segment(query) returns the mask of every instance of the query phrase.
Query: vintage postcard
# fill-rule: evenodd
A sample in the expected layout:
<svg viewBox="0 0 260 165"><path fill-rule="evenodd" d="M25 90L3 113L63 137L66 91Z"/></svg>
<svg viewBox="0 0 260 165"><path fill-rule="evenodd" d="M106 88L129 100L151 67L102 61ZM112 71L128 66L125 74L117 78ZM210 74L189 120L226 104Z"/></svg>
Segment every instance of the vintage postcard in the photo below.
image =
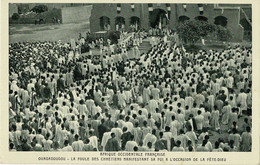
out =
<svg viewBox="0 0 260 165"><path fill-rule="evenodd" d="M48 0L34 1L11 1L1 1L1 96L0 163L49 164L180 164L260 164L259 141L259 79L259 69L260 3L252 0L244 1L205 1L118 1L52 1Z"/></svg>

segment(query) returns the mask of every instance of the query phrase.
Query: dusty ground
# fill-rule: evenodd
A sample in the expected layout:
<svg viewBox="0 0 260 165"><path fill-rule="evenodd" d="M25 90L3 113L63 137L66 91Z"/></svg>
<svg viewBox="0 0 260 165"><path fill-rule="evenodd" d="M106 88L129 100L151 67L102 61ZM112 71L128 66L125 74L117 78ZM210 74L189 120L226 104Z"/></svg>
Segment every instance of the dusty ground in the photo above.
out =
<svg viewBox="0 0 260 165"><path fill-rule="evenodd" d="M65 24L55 25L51 24L35 25L34 24L30 25L10 25L9 28L9 41L10 43L27 41L55 41L60 40L63 42L69 42L71 38L78 38L80 32L84 37L86 33L89 29L89 24L88 22L84 22L82 23Z"/></svg>

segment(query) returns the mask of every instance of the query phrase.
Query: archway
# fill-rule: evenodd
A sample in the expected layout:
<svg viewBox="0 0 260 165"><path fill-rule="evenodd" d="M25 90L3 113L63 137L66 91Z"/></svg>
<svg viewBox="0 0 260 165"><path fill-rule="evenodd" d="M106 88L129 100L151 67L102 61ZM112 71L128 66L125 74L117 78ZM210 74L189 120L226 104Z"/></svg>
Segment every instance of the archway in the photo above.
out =
<svg viewBox="0 0 260 165"><path fill-rule="evenodd" d="M138 29L139 26L140 28L140 18L135 16L131 16L133 17L130 17L130 26L134 28Z"/></svg>
<svg viewBox="0 0 260 165"><path fill-rule="evenodd" d="M247 18L244 18L240 20L240 24L243 26L244 30L248 31L252 31L252 27L246 19Z"/></svg>
<svg viewBox="0 0 260 165"><path fill-rule="evenodd" d="M246 18L244 18L240 20L240 24L243 26L244 30L244 38L245 40L249 40L252 41L252 27L249 23Z"/></svg>
<svg viewBox="0 0 260 165"><path fill-rule="evenodd" d="M208 21L208 18L204 16L199 16L195 17L195 20L208 22L206 21Z"/></svg>
<svg viewBox="0 0 260 165"><path fill-rule="evenodd" d="M180 16L178 20L179 23L182 23L188 20L190 20L190 18L186 16Z"/></svg>
<svg viewBox="0 0 260 165"><path fill-rule="evenodd" d="M163 26L167 25L167 16L166 18L167 12L165 10L161 9L154 9L150 14L150 19L149 17L150 22L150 26L154 28L157 27L161 26L159 25Z"/></svg>
<svg viewBox="0 0 260 165"><path fill-rule="evenodd" d="M100 17L100 29L103 30L110 30L110 18L105 16L101 16L103 17Z"/></svg>
<svg viewBox="0 0 260 165"><path fill-rule="evenodd" d="M115 23L116 29L117 31L125 28L125 18L121 16L119 16L115 18Z"/></svg>
<svg viewBox="0 0 260 165"><path fill-rule="evenodd" d="M219 16L215 17L215 19L214 24L219 25L225 27L226 27L228 22L226 17L222 16Z"/></svg>

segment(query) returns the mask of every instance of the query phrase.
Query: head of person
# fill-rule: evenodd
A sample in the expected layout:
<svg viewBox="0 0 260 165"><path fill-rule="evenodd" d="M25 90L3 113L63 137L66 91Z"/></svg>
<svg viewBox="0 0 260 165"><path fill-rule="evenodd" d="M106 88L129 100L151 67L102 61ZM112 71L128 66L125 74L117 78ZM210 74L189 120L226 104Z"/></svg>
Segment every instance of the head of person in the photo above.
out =
<svg viewBox="0 0 260 165"><path fill-rule="evenodd" d="M153 129L152 132L153 135L156 135L156 129Z"/></svg>
<svg viewBox="0 0 260 165"><path fill-rule="evenodd" d="M191 145L188 147L188 151L191 152L193 151L193 147Z"/></svg>
<svg viewBox="0 0 260 165"><path fill-rule="evenodd" d="M127 132L127 127L123 127L123 132Z"/></svg>
<svg viewBox="0 0 260 165"><path fill-rule="evenodd" d="M251 131L251 128L248 126L247 125L246 130L248 133Z"/></svg>
<svg viewBox="0 0 260 165"><path fill-rule="evenodd" d="M180 147L181 143L181 141L179 140L177 140L176 145L178 147Z"/></svg>
<svg viewBox="0 0 260 165"><path fill-rule="evenodd" d="M171 119L173 120L171 121L175 121L175 115L172 115Z"/></svg>
<svg viewBox="0 0 260 165"><path fill-rule="evenodd" d="M216 141L215 144L215 149L218 149L220 144L219 141Z"/></svg>
<svg viewBox="0 0 260 165"><path fill-rule="evenodd" d="M115 133L111 133L111 137L114 138L115 138Z"/></svg>
<svg viewBox="0 0 260 165"><path fill-rule="evenodd" d="M202 146L204 147L207 143L208 141L206 139L202 141Z"/></svg>
<svg viewBox="0 0 260 165"><path fill-rule="evenodd" d="M151 149L152 147L152 142L148 142L147 145L147 147Z"/></svg>
<svg viewBox="0 0 260 165"><path fill-rule="evenodd" d="M70 141L66 140L65 139L64 144L65 147L68 146L69 142Z"/></svg>
<svg viewBox="0 0 260 165"><path fill-rule="evenodd" d="M198 110L197 114L198 112L198 115L201 115L202 111L201 113L201 110Z"/></svg>

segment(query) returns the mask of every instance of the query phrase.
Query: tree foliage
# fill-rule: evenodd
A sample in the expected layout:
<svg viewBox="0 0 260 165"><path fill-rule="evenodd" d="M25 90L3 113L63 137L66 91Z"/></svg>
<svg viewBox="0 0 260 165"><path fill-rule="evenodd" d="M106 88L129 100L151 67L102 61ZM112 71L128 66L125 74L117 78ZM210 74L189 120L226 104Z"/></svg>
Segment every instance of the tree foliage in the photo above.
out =
<svg viewBox="0 0 260 165"><path fill-rule="evenodd" d="M48 7L45 5L39 5L35 6L30 10L37 13L41 13L47 11L48 11Z"/></svg>
<svg viewBox="0 0 260 165"><path fill-rule="evenodd" d="M180 37L185 43L190 42L190 43L194 43L200 39L200 35L198 25L199 27L199 23L198 21L188 20L184 22L179 24L177 27L177 31Z"/></svg>
<svg viewBox="0 0 260 165"><path fill-rule="evenodd" d="M225 28L221 26L218 26L214 24L209 23L205 21L193 20L187 20L177 26L177 31L180 37L185 43L189 43L193 44L202 38L205 38L212 34L216 36L218 40L225 41L231 38L232 37L231 32L230 30Z"/></svg>
<svg viewBox="0 0 260 165"><path fill-rule="evenodd" d="M110 39L112 44L117 44L118 42L119 37L120 39L120 32L111 32L113 31L109 32L108 37L108 39Z"/></svg>
<svg viewBox="0 0 260 165"><path fill-rule="evenodd" d="M233 35L230 30L219 25L218 25L216 29L216 33L217 39L218 39L222 41L228 41L231 37L232 39Z"/></svg>
<svg viewBox="0 0 260 165"><path fill-rule="evenodd" d="M11 18L13 19L11 20L17 20L21 17L20 16L18 13L14 13Z"/></svg>

